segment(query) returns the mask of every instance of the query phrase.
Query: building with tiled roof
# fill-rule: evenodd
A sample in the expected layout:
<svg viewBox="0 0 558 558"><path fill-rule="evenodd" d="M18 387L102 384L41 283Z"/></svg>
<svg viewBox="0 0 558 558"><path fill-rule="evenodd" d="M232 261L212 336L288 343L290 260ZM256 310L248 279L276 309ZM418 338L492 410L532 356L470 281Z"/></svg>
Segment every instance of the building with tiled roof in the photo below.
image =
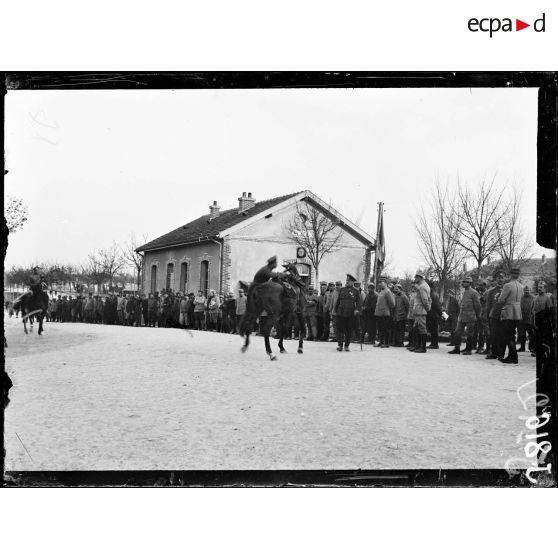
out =
<svg viewBox="0 0 558 558"><path fill-rule="evenodd" d="M210 212L155 239L137 248L137 252L143 254L143 291L147 293L169 289L173 291L192 292L214 290L219 293L236 292L240 285L251 281L256 271L273 255L277 255L279 264L288 262L295 263L301 275L307 283L316 286L316 274L310 261L287 233L287 226L299 210L302 204L308 204L333 221L340 230L341 236L334 252L325 254L319 268L319 279L330 281L344 278L347 272L366 282L370 274L370 262L375 243L373 238L311 192L307 190L257 202L251 193L242 192L236 207L222 211L216 200L209 207Z"/></svg>

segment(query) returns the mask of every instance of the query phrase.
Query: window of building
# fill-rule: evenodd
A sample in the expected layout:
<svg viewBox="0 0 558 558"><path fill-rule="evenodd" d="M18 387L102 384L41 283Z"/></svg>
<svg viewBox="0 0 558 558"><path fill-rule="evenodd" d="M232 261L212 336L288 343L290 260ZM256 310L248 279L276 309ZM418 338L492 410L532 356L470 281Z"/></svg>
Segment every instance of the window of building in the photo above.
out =
<svg viewBox="0 0 558 558"><path fill-rule="evenodd" d="M168 290L174 290L174 263L168 263L167 265L167 269L166 288Z"/></svg>
<svg viewBox="0 0 558 558"><path fill-rule="evenodd" d="M201 262L200 275L200 289L206 296L209 288L209 263L206 259Z"/></svg>
<svg viewBox="0 0 558 558"><path fill-rule="evenodd" d="M178 289L184 293L187 293L188 282L189 276L188 278L189 272L189 266L187 262L182 262L181 264L180 285L180 289Z"/></svg>
<svg viewBox="0 0 558 558"><path fill-rule="evenodd" d="M154 294L157 290L157 265L152 265L151 268L151 287L150 291Z"/></svg>

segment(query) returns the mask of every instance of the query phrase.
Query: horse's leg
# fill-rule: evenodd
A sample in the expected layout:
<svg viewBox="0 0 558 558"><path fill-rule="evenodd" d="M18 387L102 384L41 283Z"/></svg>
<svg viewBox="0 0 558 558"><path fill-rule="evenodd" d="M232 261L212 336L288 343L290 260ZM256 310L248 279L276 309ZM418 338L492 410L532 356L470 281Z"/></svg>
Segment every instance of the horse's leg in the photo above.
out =
<svg viewBox="0 0 558 558"><path fill-rule="evenodd" d="M244 338L244 344L241 348L241 352L244 353L248 349L250 336L250 332L247 330L246 330Z"/></svg>
<svg viewBox="0 0 558 558"><path fill-rule="evenodd" d="M265 349L271 361L276 360L277 356L273 355L270 343L270 334L272 327L273 323L269 316L266 316L264 321L261 324L261 331L264 337Z"/></svg>
<svg viewBox="0 0 558 558"><path fill-rule="evenodd" d="M299 324L299 336L297 353L302 355L303 351L303 340L305 335L305 331L306 329L304 321L304 317L301 313L297 313L297 317Z"/></svg>
<svg viewBox="0 0 558 558"><path fill-rule="evenodd" d="M43 322L45 315L44 311L43 313L42 311L38 319L39 324L38 331L38 335L42 335L43 329Z"/></svg>
<svg viewBox="0 0 558 558"><path fill-rule="evenodd" d="M21 321L23 321L24 329L25 334L29 334L28 333L26 322L27 318L25 318Z"/></svg>
<svg viewBox="0 0 558 558"><path fill-rule="evenodd" d="M270 342L270 337L269 333L270 333L267 329L264 334L264 338L266 351L271 361L273 361L277 360L277 358L272 352Z"/></svg>
<svg viewBox="0 0 558 558"><path fill-rule="evenodd" d="M278 320L278 323L279 341L278 345L280 352L281 353L285 353L287 352L285 348L283 343L284 337L285 327L284 323L285 319L285 315Z"/></svg>

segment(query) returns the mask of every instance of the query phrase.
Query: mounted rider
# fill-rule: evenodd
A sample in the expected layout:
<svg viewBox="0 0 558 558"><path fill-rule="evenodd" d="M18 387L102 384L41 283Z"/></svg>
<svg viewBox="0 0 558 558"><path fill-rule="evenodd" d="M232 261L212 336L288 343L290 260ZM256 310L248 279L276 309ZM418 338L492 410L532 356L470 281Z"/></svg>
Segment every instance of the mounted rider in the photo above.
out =
<svg viewBox="0 0 558 558"><path fill-rule="evenodd" d="M273 256L267 260L267 264L258 270L254 276L253 283L258 284L265 283L270 280L285 279L288 275L285 273L272 271L277 267L277 256Z"/></svg>
<svg viewBox="0 0 558 558"><path fill-rule="evenodd" d="M32 293L35 298L42 292L43 288L44 281L44 277L39 266L34 266L31 274L28 279L28 284Z"/></svg>
<svg viewBox="0 0 558 558"><path fill-rule="evenodd" d="M290 274L285 272L277 272L273 271L277 266L277 256L272 256L267 260L267 264L258 270L255 275L253 281L248 290L247 298L250 302L254 289L258 288L258 285L264 285L271 281L276 281L283 285L283 281L290 277ZM273 313L272 312L271 308L263 308L267 314Z"/></svg>

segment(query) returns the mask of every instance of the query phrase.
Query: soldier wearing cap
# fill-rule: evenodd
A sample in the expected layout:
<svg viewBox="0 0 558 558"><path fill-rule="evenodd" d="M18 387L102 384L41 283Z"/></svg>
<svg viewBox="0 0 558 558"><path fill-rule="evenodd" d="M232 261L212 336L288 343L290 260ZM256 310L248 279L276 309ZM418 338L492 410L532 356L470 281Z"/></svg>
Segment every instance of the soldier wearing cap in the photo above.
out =
<svg viewBox="0 0 558 558"><path fill-rule="evenodd" d="M371 344L375 344L377 329L377 322L375 312L378 296L376 292L374 283L369 283L368 288L368 292L363 303L362 314L363 312L364 327L364 331L362 332L361 339L364 343L364 337L367 332L368 336L368 340Z"/></svg>
<svg viewBox="0 0 558 558"><path fill-rule="evenodd" d="M426 353L427 332L426 323L426 317L432 303L430 295L430 289L425 280L425 276L423 272L417 270L415 277L416 292L413 305L413 310L414 326L416 334L414 337L414 345L407 349L417 353Z"/></svg>
<svg viewBox="0 0 558 558"><path fill-rule="evenodd" d="M489 326L489 334L487 344L487 352L486 359L495 359L503 356L504 351L502 337L502 324L500 316L500 312L496 312L496 303L505 283L505 273L501 270L494 274L495 285L486 292L486 303L485 314L488 320Z"/></svg>
<svg viewBox="0 0 558 558"><path fill-rule="evenodd" d="M448 296L446 301L445 310L448 316L447 321L447 327L449 331L450 335L448 346L452 346L454 343L454 332L456 328L457 324L458 314L459 316L460 305L455 292L452 288L448 292Z"/></svg>
<svg viewBox="0 0 558 558"><path fill-rule="evenodd" d="M518 325L522 318L521 307L521 299L523 292L523 287L519 281L520 269L514 266L511 270L511 280L503 286L502 291L495 304L495 312L500 314L502 325L504 348L507 344L508 350L508 354L507 358L500 358L501 362L517 364L518 358L515 341L515 333Z"/></svg>
<svg viewBox="0 0 558 558"><path fill-rule="evenodd" d="M483 350L485 341L488 347L489 327L486 315L487 297L487 283L484 279L480 279L477 288L480 297L481 311L480 319L477 324L477 334L478 340L476 353L481 354L487 354L489 350Z"/></svg>
<svg viewBox="0 0 558 558"><path fill-rule="evenodd" d="M341 288L335 306L337 338L338 345L337 350L342 352L344 344L344 351L349 351L349 346L351 341L354 324L354 317L359 315L362 306L360 294L354 287L355 278L351 275L347 274L345 287Z"/></svg>
<svg viewBox="0 0 558 558"><path fill-rule="evenodd" d="M361 313L355 316L354 320L353 341L355 341L362 339L364 326ZM359 281L355 281L353 286L358 292L361 299L361 305L363 304L365 296L362 290L361 284Z"/></svg>
<svg viewBox="0 0 558 558"><path fill-rule="evenodd" d="M30 289L34 296L36 296L42 291L44 278L39 267L35 266L32 271L32 273L29 277L28 282Z"/></svg>
<svg viewBox="0 0 558 558"><path fill-rule="evenodd" d="M320 281L320 288L319 293L317 296L318 301L316 310L317 326L317 336L316 340L322 340L323 336L324 326L324 312L325 294L327 291L328 286L326 281Z"/></svg>
<svg viewBox="0 0 558 558"><path fill-rule="evenodd" d="M456 329L454 334L455 348L448 354L461 354L460 347L462 334L467 330L467 336L466 347L462 354L467 355L471 355L477 323L480 318L481 309L480 296L478 292L472 288L472 277L465 277L462 281L462 285L464 289L461 301L461 306Z"/></svg>
<svg viewBox="0 0 558 558"><path fill-rule="evenodd" d="M518 328L518 340L520 344L519 352L524 352L528 334L528 348L530 351L534 351L533 335L532 323L533 325L533 316L534 298L528 285L524 286L524 293L521 299L521 308L522 318Z"/></svg>
<svg viewBox="0 0 558 558"><path fill-rule="evenodd" d="M335 283L330 281L327 285L327 289L323 296L323 309L322 320L323 328L321 340L323 341L327 341L329 337L331 316L330 312L334 289L335 289Z"/></svg>
<svg viewBox="0 0 558 558"><path fill-rule="evenodd" d="M330 313L330 341L335 342L337 341L337 330L336 307L340 292L343 286L342 281L339 280L335 282L334 289L332 293L332 296L329 309Z"/></svg>
<svg viewBox="0 0 558 558"><path fill-rule="evenodd" d="M377 321L377 327L379 335L379 342L375 347L385 348L389 348L389 335L391 327L392 317L392 312L395 307L395 298L387 285L387 277L380 277L378 282L379 290L377 297L375 312L375 316Z"/></svg>

